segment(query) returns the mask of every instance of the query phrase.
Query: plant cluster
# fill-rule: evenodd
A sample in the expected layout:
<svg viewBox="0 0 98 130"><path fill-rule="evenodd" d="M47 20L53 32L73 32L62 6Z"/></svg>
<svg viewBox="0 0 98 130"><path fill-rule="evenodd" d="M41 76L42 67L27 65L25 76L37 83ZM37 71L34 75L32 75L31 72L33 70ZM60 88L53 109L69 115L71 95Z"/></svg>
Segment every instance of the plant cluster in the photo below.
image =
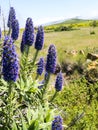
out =
<svg viewBox="0 0 98 130"><path fill-rule="evenodd" d="M54 89L52 87L51 91L49 87L49 82L51 75L55 73L57 61L57 55L56 48L52 43L49 47L46 62L45 61L43 57L41 57L37 64L37 57L39 53L43 48L44 42L44 30L42 26L39 26L37 32L36 37L35 39L35 35L34 28L32 18L27 18L25 28L23 32L20 48L21 54L21 58L19 59L17 54L16 51L15 42L18 38L19 34L19 24L17 19L16 18L15 8L11 7L10 8L8 20L7 27L8 25L9 30L7 34L5 34L4 39L2 39L3 44L1 44L1 66L0 93L0 130L51 130L49 129L56 130L63 130L63 121L62 121L60 116L57 115L61 113L51 104L57 95L62 89L63 83L63 77L61 72L57 74L57 77L55 82ZM36 51L34 56L30 61L29 58L29 53L30 48L33 44ZM41 77L44 72L44 78L43 80L39 77ZM1 37L1 30L0 32L0 39ZM50 91L51 95L49 93Z"/></svg>

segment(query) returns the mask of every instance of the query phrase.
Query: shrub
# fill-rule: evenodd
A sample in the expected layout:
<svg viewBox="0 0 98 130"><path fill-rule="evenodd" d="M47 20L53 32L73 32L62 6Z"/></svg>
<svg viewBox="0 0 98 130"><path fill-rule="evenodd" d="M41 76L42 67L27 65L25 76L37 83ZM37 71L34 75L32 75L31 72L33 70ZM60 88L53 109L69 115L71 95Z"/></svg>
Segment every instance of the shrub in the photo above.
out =
<svg viewBox="0 0 98 130"><path fill-rule="evenodd" d="M90 31L90 35L94 35L95 33L95 31Z"/></svg>

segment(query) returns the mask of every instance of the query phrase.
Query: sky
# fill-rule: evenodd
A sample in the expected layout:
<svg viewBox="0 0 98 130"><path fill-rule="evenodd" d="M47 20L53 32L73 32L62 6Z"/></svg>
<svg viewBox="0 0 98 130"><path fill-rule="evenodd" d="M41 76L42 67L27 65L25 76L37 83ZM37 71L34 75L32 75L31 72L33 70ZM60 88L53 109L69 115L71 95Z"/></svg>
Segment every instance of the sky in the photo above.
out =
<svg viewBox="0 0 98 130"><path fill-rule="evenodd" d="M39 25L50 22L58 20L71 18L75 17L88 18L95 18L97 16L98 18L98 0L10 0L10 3L9 0L0 0L1 8L2 12L4 15L6 21L7 23L9 8L9 4L14 7L16 12L16 16L19 21L20 26L21 28L25 27L26 18L31 17L34 23L34 25ZM2 17L1 20L2 22Z"/></svg>

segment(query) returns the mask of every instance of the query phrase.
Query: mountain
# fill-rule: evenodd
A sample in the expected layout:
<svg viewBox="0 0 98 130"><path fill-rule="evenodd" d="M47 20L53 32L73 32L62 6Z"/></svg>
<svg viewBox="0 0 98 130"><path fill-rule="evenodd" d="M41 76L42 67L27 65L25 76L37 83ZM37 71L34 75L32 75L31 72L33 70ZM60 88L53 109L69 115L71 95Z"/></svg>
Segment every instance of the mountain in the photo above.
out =
<svg viewBox="0 0 98 130"><path fill-rule="evenodd" d="M43 24L43 26L46 26L60 24L70 24L79 23L91 20L98 20L97 16L96 18L88 19L83 19L85 18L81 19L83 18L73 17L75 18L66 19L55 21Z"/></svg>

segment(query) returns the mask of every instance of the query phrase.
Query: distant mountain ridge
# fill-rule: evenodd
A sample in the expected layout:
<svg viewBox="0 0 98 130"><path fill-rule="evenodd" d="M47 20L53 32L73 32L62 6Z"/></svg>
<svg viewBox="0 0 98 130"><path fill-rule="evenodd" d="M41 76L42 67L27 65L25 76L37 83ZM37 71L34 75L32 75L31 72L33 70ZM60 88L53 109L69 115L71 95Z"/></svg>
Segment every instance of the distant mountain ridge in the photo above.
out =
<svg viewBox="0 0 98 130"><path fill-rule="evenodd" d="M97 16L96 18L88 19L76 18L77 17L73 18L66 19L60 20L58 20L51 22L43 24L43 26L46 26L60 24L72 24L76 23L83 22L91 20L98 20Z"/></svg>

